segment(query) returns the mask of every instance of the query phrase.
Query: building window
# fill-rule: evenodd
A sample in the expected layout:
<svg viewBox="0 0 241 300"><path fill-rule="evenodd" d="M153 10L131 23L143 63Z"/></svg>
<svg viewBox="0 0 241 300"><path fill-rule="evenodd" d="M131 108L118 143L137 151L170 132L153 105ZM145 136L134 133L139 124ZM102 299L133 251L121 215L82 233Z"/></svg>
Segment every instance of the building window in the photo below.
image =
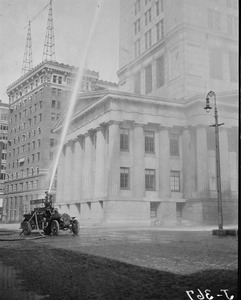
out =
<svg viewBox="0 0 241 300"><path fill-rule="evenodd" d="M61 107L61 101L57 101L57 109L60 109Z"/></svg>
<svg viewBox="0 0 241 300"><path fill-rule="evenodd" d="M41 145L41 140L39 138L37 142L37 147L40 147Z"/></svg>
<svg viewBox="0 0 241 300"><path fill-rule="evenodd" d="M56 100L52 100L52 108L55 108L56 106Z"/></svg>
<svg viewBox="0 0 241 300"><path fill-rule="evenodd" d="M134 33L135 35L140 32L140 18L138 19L134 22Z"/></svg>
<svg viewBox="0 0 241 300"><path fill-rule="evenodd" d="M156 61L156 84L157 88L159 88L165 85L165 65L164 56L159 57Z"/></svg>
<svg viewBox="0 0 241 300"><path fill-rule="evenodd" d="M37 152L37 161L41 160L40 159L40 152Z"/></svg>
<svg viewBox="0 0 241 300"><path fill-rule="evenodd" d="M156 36L157 42L162 39L163 39L164 35L164 21L163 19L159 21L156 25Z"/></svg>
<svg viewBox="0 0 241 300"><path fill-rule="evenodd" d="M146 131L144 132L145 140L145 153L155 153L155 132L151 131Z"/></svg>
<svg viewBox="0 0 241 300"><path fill-rule="evenodd" d="M209 58L209 67L210 77L214 79L220 79L220 81L223 77L222 62L222 49L216 48L212 48L214 49L210 49Z"/></svg>
<svg viewBox="0 0 241 300"><path fill-rule="evenodd" d="M136 16L139 11L140 13L140 0L137 0L134 4L134 13Z"/></svg>
<svg viewBox="0 0 241 300"><path fill-rule="evenodd" d="M156 3L156 16L159 16L160 12L163 12L163 0L157 0Z"/></svg>
<svg viewBox="0 0 241 300"><path fill-rule="evenodd" d="M54 152L51 151L50 154L50 160L53 160L54 156Z"/></svg>
<svg viewBox="0 0 241 300"><path fill-rule="evenodd" d="M54 147L55 143L55 139L50 139L50 147Z"/></svg>
<svg viewBox="0 0 241 300"><path fill-rule="evenodd" d="M140 54L140 38L134 42L134 48L135 58L139 56Z"/></svg>
<svg viewBox="0 0 241 300"><path fill-rule="evenodd" d="M41 123L42 119L42 114L39 114L39 120Z"/></svg>
<svg viewBox="0 0 241 300"><path fill-rule="evenodd" d="M123 189L129 189L129 168L121 167L120 170L120 188Z"/></svg>
<svg viewBox="0 0 241 300"><path fill-rule="evenodd" d="M53 83L57 83L57 76L55 75L53 75Z"/></svg>
<svg viewBox="0 0 241 300"><path fill-rule="evenodd" d="M179 156L179 136L175 134L174 136L174 134L170 136L170 155L173 156Z"/></svg>
<svg viewBox="0 0 241 300"><path fill-rule="evenodd" d="M151 8L149 8L145 13L145 25L148 25L151 21L152 18L151 13Z"/></svg>
<svg viewBox="0 0 241 300"><path fill-rule="evenodd" d="M152 66L151 64L146 67L145 68L145 82L146 90L146 94L148 94L152 92Z"/></svg>
<svg viewBox="0 0 241 300"><path fill-rule="evenodd" d="M57 94L57 89L56 88L52 88L52 96L56 96Z"/></svg>
<svg viewBox="0 0 241 300"><path fill-rule="evenodd" d="M62 84L62 77L60 75L58 78L58 84Z"/></svg>
<svg viewBox="0 0 241 300"><path fill-rule="evenodd" d="M160 202L150 202L150 218L157 218L157 211L160 204Z"/></svg>
<svg viewBox="0 0 241 300"><path fill-rule="evenodd" d="M55 113L51 113L51 121L55 121Z"/></svg>
<svg viewBox="0 0 241 300"><path fill-rule="evenodd" d="M141 94L141 73L140 71L135 74L134 75L134 93L139 94Z"/></svg>
<svg viewBox="0 0 241 300"><path fill-rule="evenodd" d="M151 29L149 30L145 33L145 50L146 50L151 47L152 43L151 34Z"/></svg>
<svg viewBox="0 0 241 300"><path fill-rule="evenodd" d="M123 151L129 151L129 130L127 129L120 129L120 150Z"/></svg>
<svg viewBox="0 0 241 300"><path fill-rule="evenodd" d="M155 170L153 169L145 169L145 189L148 190L152 191L156 190L156 179Z"/></svg>
<svg viewBox="0 0 241 300"><path fill-rule="evenodd" d="M171 191L176 192L180 192L180 171L171 171L171 182L170 180L171 187Z"/></svg>

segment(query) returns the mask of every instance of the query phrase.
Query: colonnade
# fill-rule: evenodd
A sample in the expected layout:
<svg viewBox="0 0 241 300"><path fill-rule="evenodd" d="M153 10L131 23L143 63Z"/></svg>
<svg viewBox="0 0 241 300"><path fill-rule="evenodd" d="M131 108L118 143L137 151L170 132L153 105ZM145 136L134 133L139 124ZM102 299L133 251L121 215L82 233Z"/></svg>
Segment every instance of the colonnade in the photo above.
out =
<svg viewBox="0 0 241 300"><path fill-rule="evenodd" d="M110 122L108 125L99 127L83 135L77 136L76 139L65 144L58 168L57 203L77 203L98 200L110 199L114 200L120 198L120 156L120 122ZM183 198L204 198L209 196L209 176L208 153L207 136L206 127L193 127L180 129L180 136L182 148L182 155L177 159L182 160L182 191ZM144 158L144 134L145 124L132 123L133 136L132 171L132 196L136 199L143 199L145 196L145 176L144 171L145 167ZM167 201L171 198L170 181L170 162L173 158L170 155L170 148L169 135L171 128L163 127L159 126L158 135L158 167L157 185L159 192L158 197L163 201ZM222 180L228 188L230 185L229 166L228 151L227 129L220 131L221 166L222 174Z"/></svg>

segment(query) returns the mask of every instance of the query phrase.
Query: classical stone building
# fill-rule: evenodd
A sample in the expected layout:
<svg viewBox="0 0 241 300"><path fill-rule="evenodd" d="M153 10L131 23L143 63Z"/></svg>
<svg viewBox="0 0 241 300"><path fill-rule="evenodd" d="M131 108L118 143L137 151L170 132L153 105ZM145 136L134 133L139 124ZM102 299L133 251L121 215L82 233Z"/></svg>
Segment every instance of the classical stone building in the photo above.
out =
<svg viewBox="0 0 241 300"><path fill-rule="evenodd" d="M6 191L4 199L4 215L6 221L19 221L24 213L31 209L30 201L44 198L44 193L49 187L52 168L56 150L56 134L52 132L52 127L60 117L69 102L73 83L78 70L75 67L50 61L44 61L8 87L7 92L9 99L9 117L8 140L6 182L5 180ZM87 70L84 74L82 83L80 85L80 93L84 93L95 90L105 90L106 86L116 88L116 84L109 83L99 79L99 73L94 71ZM56 181L52 188L52 192L55 196Z"/></svg>
<svg viewBox="0 0 241 300"><path fill-rule="evenodd" d="M78 97L77 104L66 139L59 165L56 203L61 211L67 211L84 221L101 222L158 222L163 224L192 223L210 223L217 224L217 202L214 128L209 126L215 122L213 112L207 115L204 109L207 94L211 89L216 94L219 114L220 132L221 172L224 218L224 223L237 222L238 164L237 150L238 124L238 100L237 9L238 3L234 0L205 0L201 1L187 0L121 0L120 5L120 39L119 92L90 93L88 96ZM60 120L53 130L59 134L63 125ZM214 109L214 104L211 98L211 105ZM87 107L86 103L92 104Z"/></svg>
<svg viewBox="0 0 241 300"><path fill-rule="evenodd" d="M150 223L153 219L163 224L174 224L178 222L216 223L217 215L214 132L209 126L215 120L204 112L205 95L199 95L183 103L149 96L138 96L123 92L106 92L92 93L88 96L79 97L66 140L58 168L56 204L60 211L67 212L78 217L81 221L104 222L137 222ZM235 119L237 106L235 93L219 94L220 121L225 121L225 127L220 128L220 142L224 216L225 224L237 220L237 123ZM87 102L88 98L92 100L92 104L84 109L82 103ZM62 125L61 121L56 126L54 131L61 132Z"/></svg>
<svg viewBox="0 0 241 300"><path fill-rule="evenodd" d="M171 100L175 99L179 102L201 93L207 93L210 89L216 92L237 91L238 71L238 17L238 0L205 0L201 1L191 0L131 0L121 0L120 5L120 54L118 74L119 78L120 90L134 93L165 97Z"/></svg>

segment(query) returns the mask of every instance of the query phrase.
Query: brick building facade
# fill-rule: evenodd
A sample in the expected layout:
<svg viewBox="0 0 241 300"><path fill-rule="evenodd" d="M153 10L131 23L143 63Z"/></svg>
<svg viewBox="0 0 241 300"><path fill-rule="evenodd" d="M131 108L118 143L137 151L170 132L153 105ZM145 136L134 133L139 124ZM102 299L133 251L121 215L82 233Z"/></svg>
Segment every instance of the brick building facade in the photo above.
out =
<svg viewBox="0 0 241 300"><path fill-rule="evenodd" d="M1 166L0 175L0 220L2 220L3 214L3 200L4 188L4 184L6 173L6 163L7 149L8 129L8 115L9 111L8 104L0 102L0 168Z"/></svg>
<svg viewBox="0 0 241 300"><path fill-rule="evenodd" d="M51 172L57 143L56 138L56 134L52 132L52 127L58 120L68 104L77 68L55 62L50 62L46 61L37 66L8 87L7 91L9 98L9 117L7 163L7 174L5 183L6 189L4 204L4 216L6 221L17 221L21 220L23 214L31 209L29 201L44 198L44 192L49 188ZM93 90L102 90L109 86L114 86L116 85L100 80L98 72L87 70L83 76L83 80L80 86L80 92L84 93ZM54 182L52 193L55 195L56 181Z"/></svg>

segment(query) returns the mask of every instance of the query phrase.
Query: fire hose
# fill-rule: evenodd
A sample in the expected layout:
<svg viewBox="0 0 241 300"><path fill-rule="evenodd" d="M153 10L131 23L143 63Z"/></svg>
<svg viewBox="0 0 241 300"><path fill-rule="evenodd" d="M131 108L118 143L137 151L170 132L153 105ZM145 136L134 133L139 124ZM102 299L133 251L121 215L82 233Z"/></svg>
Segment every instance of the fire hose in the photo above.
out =
<svg viewBox="0 0 241 300"><path fill-rule="evenodd" d="M0 237L0 242L1 241L17 241L32 240L43 238L46 236L44 236L40 235L42 236L24 238L20 237L16 238L2 238ZM0 231L0 235L1 236L8 236L13 235L18 233L15 230L14 232L8 231L4 231L5 232L7 233L1 234L3 231L2 231Z"/></svg>

